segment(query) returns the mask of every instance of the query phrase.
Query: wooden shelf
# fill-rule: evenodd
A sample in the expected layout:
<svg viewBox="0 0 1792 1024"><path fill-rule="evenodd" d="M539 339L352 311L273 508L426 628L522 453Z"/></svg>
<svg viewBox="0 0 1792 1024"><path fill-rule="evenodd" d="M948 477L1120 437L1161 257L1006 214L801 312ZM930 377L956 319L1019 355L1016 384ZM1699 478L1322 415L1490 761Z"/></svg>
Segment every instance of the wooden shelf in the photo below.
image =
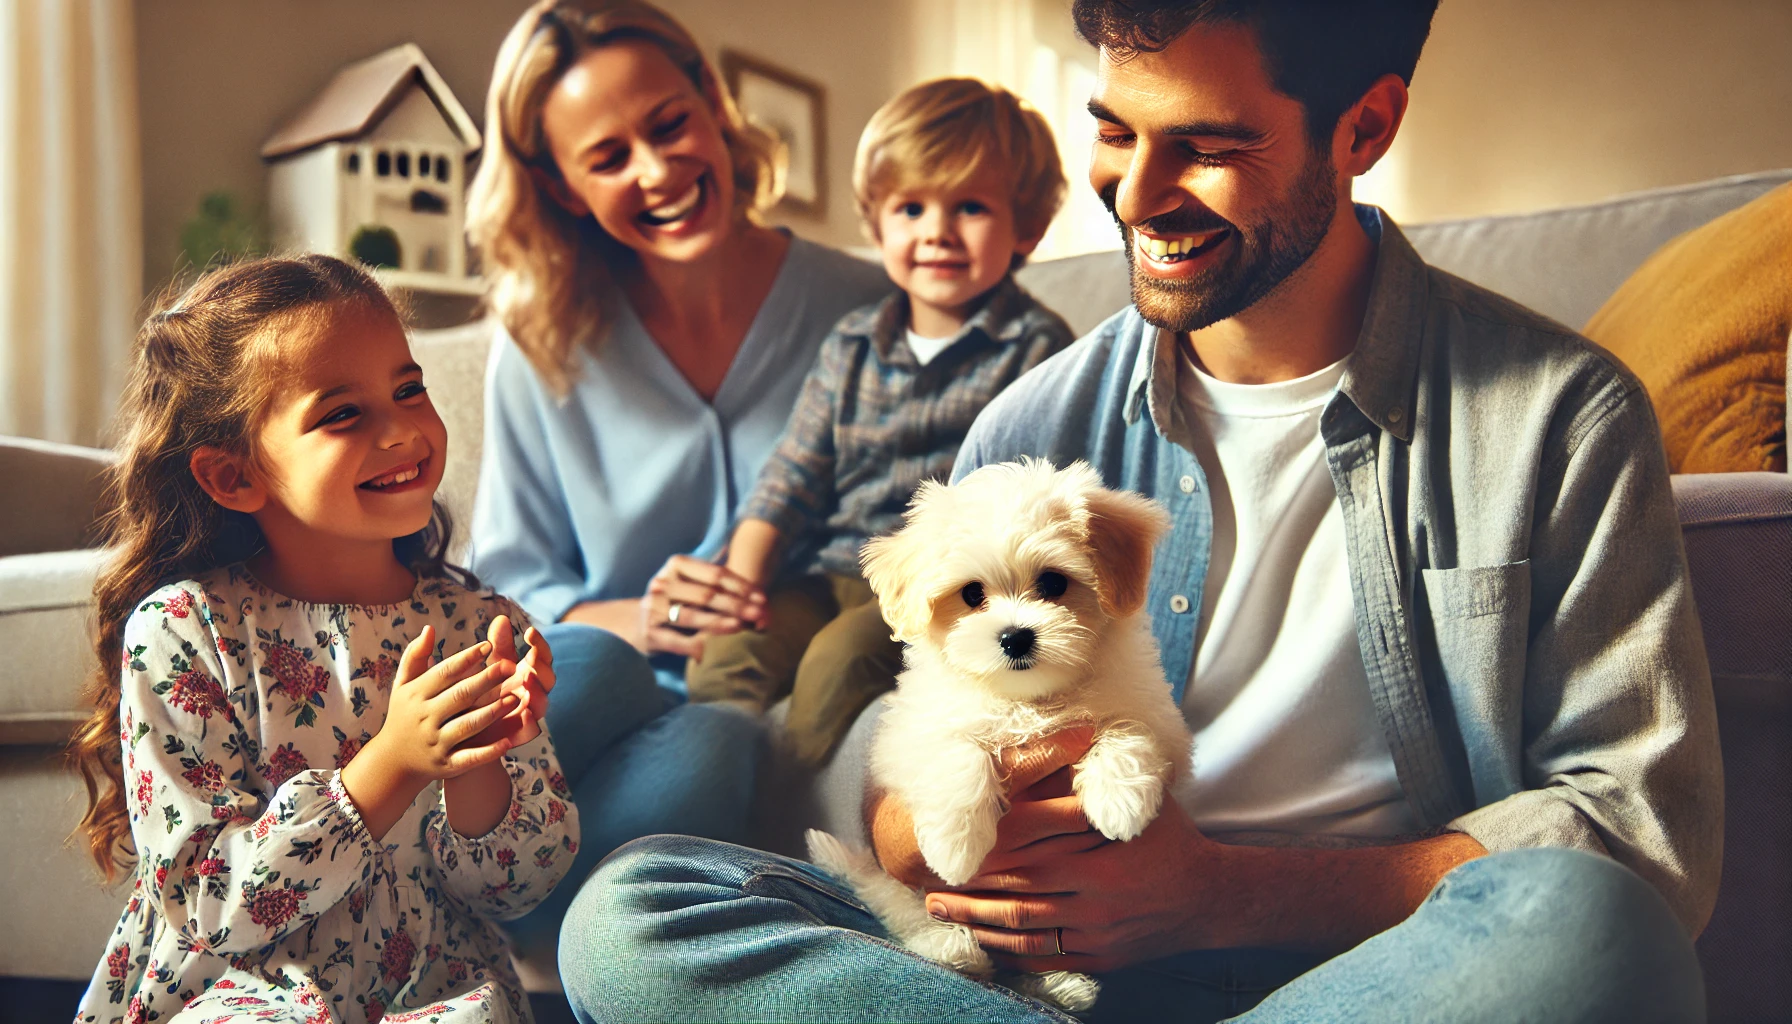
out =
<svg viewBox="0 0 1792 1024"><path fill-rule="evenodd" d="M400 270L388 268L376 268L372 271L377 279L386 289L477 297L483 295L485 288L483 279L478 277L452 277L442 273Z"/></svg>

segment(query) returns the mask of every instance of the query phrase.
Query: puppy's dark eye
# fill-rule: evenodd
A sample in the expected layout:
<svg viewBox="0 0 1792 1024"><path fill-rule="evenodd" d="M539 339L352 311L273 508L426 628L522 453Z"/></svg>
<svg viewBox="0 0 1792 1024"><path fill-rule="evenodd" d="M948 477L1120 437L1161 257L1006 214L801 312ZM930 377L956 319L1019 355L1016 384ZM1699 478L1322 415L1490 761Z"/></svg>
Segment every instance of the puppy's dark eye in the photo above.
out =
<svg viewBox="0 0 1792 1024"><path fill-rule="evenodd" d="M973 581L965 585L961 590L961 595L966 604L973 609L981 607L985 601L985 592L982 583Z"/></svg>
<svg viewBox="0 0 1792 1024"><path fill-rule="evenodd" d="M1068 581L1065 576L1057 572L1049 570L1040 574L1035 581L1035 592L1043 599L1051 600L1062 596L1068 588Z"/></svg>

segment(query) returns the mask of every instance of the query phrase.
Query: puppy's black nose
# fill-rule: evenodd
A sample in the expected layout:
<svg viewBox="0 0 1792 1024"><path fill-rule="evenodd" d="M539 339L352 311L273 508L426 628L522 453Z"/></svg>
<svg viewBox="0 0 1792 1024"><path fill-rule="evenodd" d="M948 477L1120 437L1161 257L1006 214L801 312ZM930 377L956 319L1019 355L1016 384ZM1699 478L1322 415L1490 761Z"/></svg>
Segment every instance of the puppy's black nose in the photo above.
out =
<svg viewBox="0 0 1792 1024"><path fill-rule="evenodd" d="M1015 628L1011 627L1002 631L998 637L999 646L1010 659L1019 660L1026 658L1033 650L1036 639L1036 633L1030 628Z"/></svg>

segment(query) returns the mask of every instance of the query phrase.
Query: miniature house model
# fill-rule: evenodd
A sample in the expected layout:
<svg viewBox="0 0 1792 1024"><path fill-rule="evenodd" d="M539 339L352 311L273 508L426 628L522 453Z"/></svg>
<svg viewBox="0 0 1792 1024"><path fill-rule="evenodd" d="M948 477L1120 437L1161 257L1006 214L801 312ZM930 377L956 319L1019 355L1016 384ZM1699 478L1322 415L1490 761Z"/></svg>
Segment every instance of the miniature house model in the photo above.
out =
<svg viewBox="0 0 1792 1024"><path fill-rule="evenodd" d="M270 168L269 211L274 242L278 246L360 258L384 270L388 285L455 292L478 291L477 283L468 279L466 249L463 239L465 181L468 159L481 145L477 128L418 46L406 43L342 69L323 90L263 146L260 155Z"/></svg>

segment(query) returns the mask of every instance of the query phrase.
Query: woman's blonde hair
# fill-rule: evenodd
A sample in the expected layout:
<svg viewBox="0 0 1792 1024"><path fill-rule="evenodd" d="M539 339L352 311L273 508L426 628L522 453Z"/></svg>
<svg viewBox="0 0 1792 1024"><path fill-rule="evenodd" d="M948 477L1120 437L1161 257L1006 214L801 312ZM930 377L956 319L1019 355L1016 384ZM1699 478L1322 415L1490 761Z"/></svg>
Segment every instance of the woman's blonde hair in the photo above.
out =
<svg viewBox="0 0 1792 1024"><path fill-rule="evenodd" d="M592 49L627 40L643 40L661 49L718 110L722 135L732 161L737 214L753 219L782 195L785 156L778 138L745 120L693 37L674 19L645 0L543 0L526 11L507 36L498 54L488 98L483 158L468 195L468 235L481 254L488 284L487 303L552 392L563 394L574 379L573 358L578 345L599 342L612 321L616 302L614 263L629 251L605 232L592 216L573 217L531 180L530 168L559 177L540 119L545 100L566 71Z"/></svg>
<svg viewBox="0 0 1792 1024"><path fill-rule="evenodd" d="M1042 236L1063 202L1067 185L1054 137L1044 117L1034 108L1004 88L972 78L941 78L914 85L885 104L874 114L860 138L853 171L854 196L868 233L876 240L877 204L892 191L910 188L954 188L988 167L1000 168L1007 176L1018 237L1037 241Z"/></svg>
<svg viewBox="0 0 1792 1024"><path fill-rule="evenodd" d="M209 446L258 464L253 436L290 371L284 341L327 327L344 310L399 318L387 294L362 267L326 255L252 259L212 270L148 318L137 334L129 379L121 400L118 459L107 471L100 523L110 558L95 583L96 661L87 691L91 717L71 739L67 753L87 785L88 808L81 824L92 856L110 880L134 858L124 786L120 726L121 674L129 660L123 646L124 625L143 600L160 587L249 558L264 545L254 518L219 507L199 485L189 467L194 450ZM426 529L393 542L396 556L419 575L446 577L477 587L477 581L444 561L452 526L439 502Z"/></svg>

